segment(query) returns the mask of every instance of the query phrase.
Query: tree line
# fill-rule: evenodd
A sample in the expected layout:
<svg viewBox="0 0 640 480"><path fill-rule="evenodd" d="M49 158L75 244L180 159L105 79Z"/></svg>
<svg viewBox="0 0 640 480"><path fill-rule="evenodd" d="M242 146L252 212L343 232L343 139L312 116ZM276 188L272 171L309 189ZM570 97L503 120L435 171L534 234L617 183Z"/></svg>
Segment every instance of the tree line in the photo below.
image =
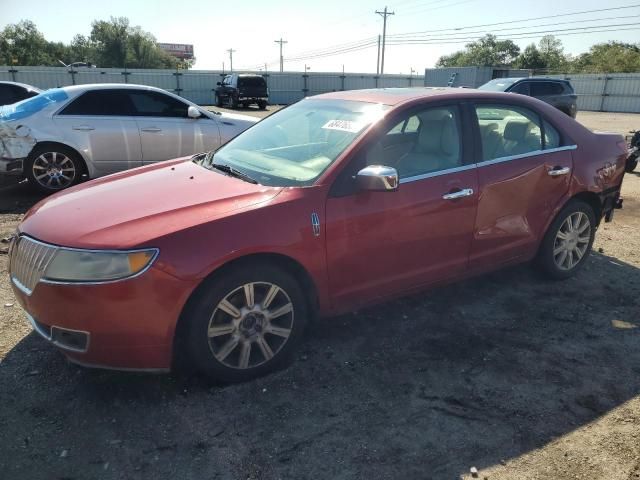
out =
<svg viewBox="0 0 640 480"><path fill-rule="evenodd" d="M15 24L10 24L0 31L0 64L5 65L40 66L60 66L60 60L68 65L74 62L84 62L104 68L114 67L119 68L190 68L194 61L177 59L158 47L155 37L138 26L131 26L128 19L124 17L111 17L109 21L97 20L92 23L90 36L75 35L70 43L48 41L31 20L23 20Z"/></svg>
<svg viewBox="0 0 640 480"><path fill-rule="evenodd" d="M532 43L523 50L511 40L500 40L494 35L488 34L478 40L467 44L464 49L451 54L440 57L435 67L492 66L501 66L513 68L530 69L547 73L625 73L640 72L640 44L632 44L612 41L592 45L588 52L575 56L564 53L564 48L561 41L552 35L543 36L538 44Z"/></svg>

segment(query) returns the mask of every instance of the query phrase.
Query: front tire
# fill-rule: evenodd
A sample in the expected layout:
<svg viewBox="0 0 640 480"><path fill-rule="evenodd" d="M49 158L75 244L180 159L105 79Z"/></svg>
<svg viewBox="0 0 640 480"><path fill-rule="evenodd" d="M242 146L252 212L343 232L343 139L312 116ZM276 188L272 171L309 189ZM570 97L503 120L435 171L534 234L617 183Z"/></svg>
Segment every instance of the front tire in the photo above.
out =
<svg viewBox="0 0 640 480"><path fill-rule="evenodd" d="M638 164L638 155L633 155L628 158L626 165L625 170L628 174L629 173L633 172L636 168Z"/></svg>
<svg viewBox="0 0 640 480"><path fill-rule="evenodd" d="M218 108L222 108L223 104L221 97L216 93L215 96L215 104Z"/></svg>
<svg viewBox="0 0 640 480"><path fill-rule="evenodd" d="M596 220L593 209L588 203L575 199L568 202L553 221L545 235L538 254L537 263L545 274L554 279L565 279L575 275L584 264L589 255L595 238Z"/></svg>
<svg viewBox="0 0 640 480"><path fill-rule="evenodd" d="M293 276L283 270L271 265L254 265L234 267L207 281L197 293L189 310L186 314L186 345L190 358L197 369L211 379L227 382L240 382L263 375L287 365L301 340L308 314L307 303L299 284Z"/></svg>
<svg viewBox="0 0 640 480"><path fill-rule="evenodd" d="M78 154L71 149L62 145L52 145L50 146L40 146L35 148L29 155L25 163L26 164L25 175L28 179L30 184L39 191L45 193L53 193L71 187L80 181L84 170L84 163Z"/></svg>

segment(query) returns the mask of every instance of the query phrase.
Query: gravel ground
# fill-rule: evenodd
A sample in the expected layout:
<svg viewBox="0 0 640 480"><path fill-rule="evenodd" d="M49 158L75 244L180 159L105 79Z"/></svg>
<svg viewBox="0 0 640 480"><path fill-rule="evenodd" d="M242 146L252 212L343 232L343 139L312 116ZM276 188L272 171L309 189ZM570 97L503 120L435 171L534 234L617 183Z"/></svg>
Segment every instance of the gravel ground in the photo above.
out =
<svg viewBox="0 0 640 480"><path fill-rule="evenodd" d="M472 478L471 467L477 468L479 479L634 479L640 477L640 187L640 173L627 175L623 187L626 207L599 229L593 255L578 276L565 282L546 282L525 265L513 268L312 325L295 364L284 371L245 384L228 386L206 384L202 379L87 370L72 365L30 331L8 285L5 244L0 243L0 473L1 478L50 479L126 479L130 478L233 479L401 478L440 479ZM38 199L23 184L0 189L0 239L12 232L25 210ZM587 126L622 132L640 124L640 118L584 112L578 116Z"/></svg>

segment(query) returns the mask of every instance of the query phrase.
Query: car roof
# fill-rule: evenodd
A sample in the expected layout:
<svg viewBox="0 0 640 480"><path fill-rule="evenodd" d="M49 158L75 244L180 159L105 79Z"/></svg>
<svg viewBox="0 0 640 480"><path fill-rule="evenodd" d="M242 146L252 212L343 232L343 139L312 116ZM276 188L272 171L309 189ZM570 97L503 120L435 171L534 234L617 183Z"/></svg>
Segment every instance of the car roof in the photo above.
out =
<svg viewBox="0 0 640 480"><path fill-rule="evenodd" d="M92 90L115 89L141 89L157 91L166 93L166 91L156 87L146 85L118 83L100 83L96 84L87 84L59 87L70 93L82 92Z"/></svg>
<svg viewBox="0 0 640 480"><path fill-rule="evenodd" d="M509 81L518 82L525 80L530 81L542 81L559 82L568 83L568 80L564 79L553 78L545 77L532 77L519 77L497 78L492 80L505 80Z"/></svg>
<svg viewBox="0 0 640 480"><path fill-rule="evenodd" d="M390 88L368 89L331 92L310 97L314 99L332 99L349 100L373 103L379 103L392 106L407 102L424 98L434 98L445 100L450 100L476 98L490 99L513 98L511 94L501 92L485 91L473 89L452 87L414 87L410 88Z"/></svg>
<svg viewBox="0 0 640 480"><path fill-rule="evenodd" d="M0 81L0 84L9 85L19 86L29 90L38 91L43 91L37 87L27 84L18 82L6 81Z"/></svg>

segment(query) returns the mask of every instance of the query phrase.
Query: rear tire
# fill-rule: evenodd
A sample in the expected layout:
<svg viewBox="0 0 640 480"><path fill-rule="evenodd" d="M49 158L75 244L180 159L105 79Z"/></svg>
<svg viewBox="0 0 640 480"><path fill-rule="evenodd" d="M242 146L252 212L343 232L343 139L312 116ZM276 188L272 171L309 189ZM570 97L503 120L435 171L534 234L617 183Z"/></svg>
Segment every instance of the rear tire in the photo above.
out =
<svg viewBox="0 0 640 480"><path fill-rule="evenodd" d="M259 109L261 110L265 110L267 106L267 102L265 101L259 101L258 104Z"/></svg>
<svg viewBox="0 0 640 480"><path fill-rule="evenodd" d="M196 368L212 380L228 382L241 382L260 376L285 366L291 361L292 355L301 341L308 314L308 307L300 285L291 274L275 266L267 264L233 267L207 281L196 294L183 320L187 322L185 340L188 354Z"/></svg>
<svg viewBox="0 0 640 480"><path fill-rule="evenodd" d="M232 96L230 98L230 107L233 109L237 109L238 107L238 99Z"/></svg>
<svg viewBox="0 0 640 480"><path fill-rule="evenodd" d="M84 162L77 152L65 146L53 144L49 145L38 146L32 150L25 162L25 175L28 179L29 183L38 191L49 194L66 189L80 182L82 176L85 172L85 167Z"/></svg>
<svg viewBox="0 0 640 480"><path fill-rule="evenodd" d="M556 217L549 227L544 237L536 260L537 264L546 275L554 279L566 279L576 274L584 264L590 253L595 238L596 224L597 224L594 212L590 205L580 200L572 199L565 206Z"/></svg>
<svg viewBox="0 0 640 480"><path fill-rule="evenodd" d="M637 168L638 162L638 157L639 156L635 155L628 158L626 163L625 170L628 174L632 172Z"/></svg>

